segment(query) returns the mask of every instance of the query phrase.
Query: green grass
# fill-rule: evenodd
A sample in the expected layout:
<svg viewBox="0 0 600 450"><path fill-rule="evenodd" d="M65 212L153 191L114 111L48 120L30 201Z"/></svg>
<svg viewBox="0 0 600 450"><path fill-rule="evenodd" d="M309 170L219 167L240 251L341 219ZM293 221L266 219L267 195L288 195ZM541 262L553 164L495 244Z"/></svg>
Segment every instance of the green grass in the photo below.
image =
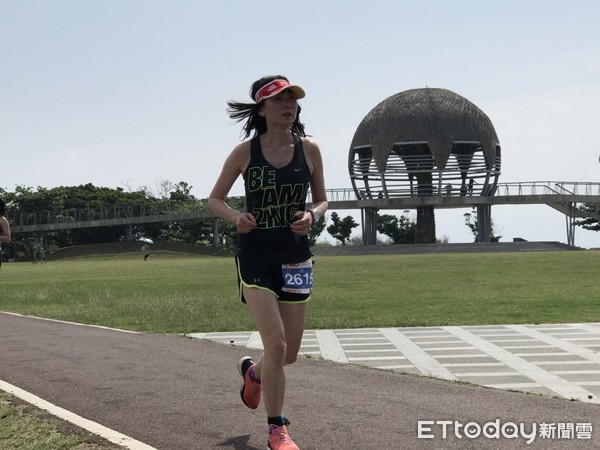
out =
<svg viewBox="0 0 600 450"><path fill-rule="evenodd" d="M307 329L370 327L579 322L600 321L600 286L597 282L597 268L600 264L600 251L565 252L344 256L317 257L315 268L315 292L310 302ZM84 323L89 323L140 331L175 333L244 330L256 329L247 310L238 301L234 260L230 257L157 255L146 262L132 255L81 258L51 262L46 265L22 263L5 264L0 271L3 293L0 297L0 310Z"/></svg>
<svg viewBox="0 0 600 450"><path fill-rule="evenodd" d="M107 449L107 447L94 444L89 441L88 436L75 434L68 434L61 432L57 421L43 418L37 412L33 411L22 405L14 405L9 395L0 392L0 445L3 450L93 450Z"/></svg>

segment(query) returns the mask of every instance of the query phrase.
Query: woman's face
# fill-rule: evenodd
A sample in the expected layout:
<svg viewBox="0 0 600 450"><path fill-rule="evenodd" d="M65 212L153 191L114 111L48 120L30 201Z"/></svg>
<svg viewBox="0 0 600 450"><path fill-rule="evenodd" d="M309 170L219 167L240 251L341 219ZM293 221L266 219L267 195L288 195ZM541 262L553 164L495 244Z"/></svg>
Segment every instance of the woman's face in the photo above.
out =
<svg viewBox="0 0 600 450"><path fill-rule="evenodd" d="M264 117L267 123L280 124L284 124L291 126L296 119L298 111L298 104L294 93L290 90L287 89L274 96L265 100L263 105L259 111L259 114Z"/></svg>

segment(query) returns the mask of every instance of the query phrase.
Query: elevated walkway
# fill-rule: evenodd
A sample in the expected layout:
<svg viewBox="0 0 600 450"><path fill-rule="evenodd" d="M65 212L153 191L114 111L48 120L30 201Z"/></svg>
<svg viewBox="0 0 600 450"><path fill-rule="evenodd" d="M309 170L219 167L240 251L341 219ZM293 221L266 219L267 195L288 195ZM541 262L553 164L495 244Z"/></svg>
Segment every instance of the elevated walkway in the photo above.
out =
<svg viewBox="0 0 600 450"><path fill-rule="evenodd" d="M383 198L357 198L355 191L351 188L331 189L327 191L330 210L350 210L375 211L380 209L397 210L413 209L427 206L437 208L467 208L475 206L545 204L565 214L567 222L567 242L574 246L574 230L576 217L591 217L576 206L581 203L600 203L600 183L581 182L538 181L536 182L518 182L497 184L491 195L484 196L462 195L458 192L447 195L441 192L434 196L410 196ZM153 204L130 206L109 205L96 208L75 209L14 214L9 214L12 233L32 233L72 229L111 226L129 226L139 224L216 218L203 199L189 202L162 202ZM600 215L591 214L592 218L600 220ZM243 203L244 197L236 197L237 201ZM371 216L365 214L365 221ZM311 202L310 193L307 201Z"/></svg>

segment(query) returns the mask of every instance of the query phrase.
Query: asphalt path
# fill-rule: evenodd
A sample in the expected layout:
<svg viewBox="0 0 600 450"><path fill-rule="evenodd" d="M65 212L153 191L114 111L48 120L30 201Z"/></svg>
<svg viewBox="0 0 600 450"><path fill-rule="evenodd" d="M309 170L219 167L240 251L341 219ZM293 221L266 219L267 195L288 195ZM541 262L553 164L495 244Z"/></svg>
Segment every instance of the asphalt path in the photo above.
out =
<svg viewBox="0 0 600 450"><path fill-rule="evenodd" d="M248 349L180 336L145 333L134 333L0 313L0 380L18 387L60 407L160 450L266 449L266 419L262 404L257 411L248 411L239 398L239 376L236 369L238 359L248 353ZM480 387L304 357L286 369L288 385L285 412L291 421L290 434L301 449L426 449L547 448L600 448L600 409L598 405ZM554 439L543 438L542 429L554 430ZM524 433L512 431L511 424L524 427ZM461 426L470 423L466 432Z"/></svg>

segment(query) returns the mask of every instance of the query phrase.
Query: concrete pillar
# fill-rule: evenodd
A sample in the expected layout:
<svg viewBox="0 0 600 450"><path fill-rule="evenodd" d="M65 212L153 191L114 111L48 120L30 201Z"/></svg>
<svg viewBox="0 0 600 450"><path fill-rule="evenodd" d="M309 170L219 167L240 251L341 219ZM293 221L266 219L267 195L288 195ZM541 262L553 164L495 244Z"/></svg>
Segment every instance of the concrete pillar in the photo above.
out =
<svg viewBox="0 0 600 450"><path fill-rule="evenodd" d="M371 208L361 208L362 223L363 245L376 245L377 241L377 222L378 210Z"/></svg>
<svg viewBox="0 0 600 450"><path fill-rule="evenodd" d="M576 214L576 203L570 202L566 204L565 212L567 231L567 244L574 246L575 244L575 232L576 224L575 220Z"/></svg>
<svg viewBox="0 0 600 450"><path fill-rule="evenodd" d="M218 231L219 233L218 223L218 219L213 217L212 222L212 242L214 246L218 246L220 242L219 243L219 238Z"/></svg>
<svg viewBox="0 0 600 450"><path fill-rule="evenodd" d="M125 237L127 242L131 242L132 240L132 224L126 224L125 227Z"/></svg>
<svg viewBox="0 0 600 450"><path fill-rule="evenodd" d="M491 205L477 205L477 224L478 242L491 242Z"/></svg>

